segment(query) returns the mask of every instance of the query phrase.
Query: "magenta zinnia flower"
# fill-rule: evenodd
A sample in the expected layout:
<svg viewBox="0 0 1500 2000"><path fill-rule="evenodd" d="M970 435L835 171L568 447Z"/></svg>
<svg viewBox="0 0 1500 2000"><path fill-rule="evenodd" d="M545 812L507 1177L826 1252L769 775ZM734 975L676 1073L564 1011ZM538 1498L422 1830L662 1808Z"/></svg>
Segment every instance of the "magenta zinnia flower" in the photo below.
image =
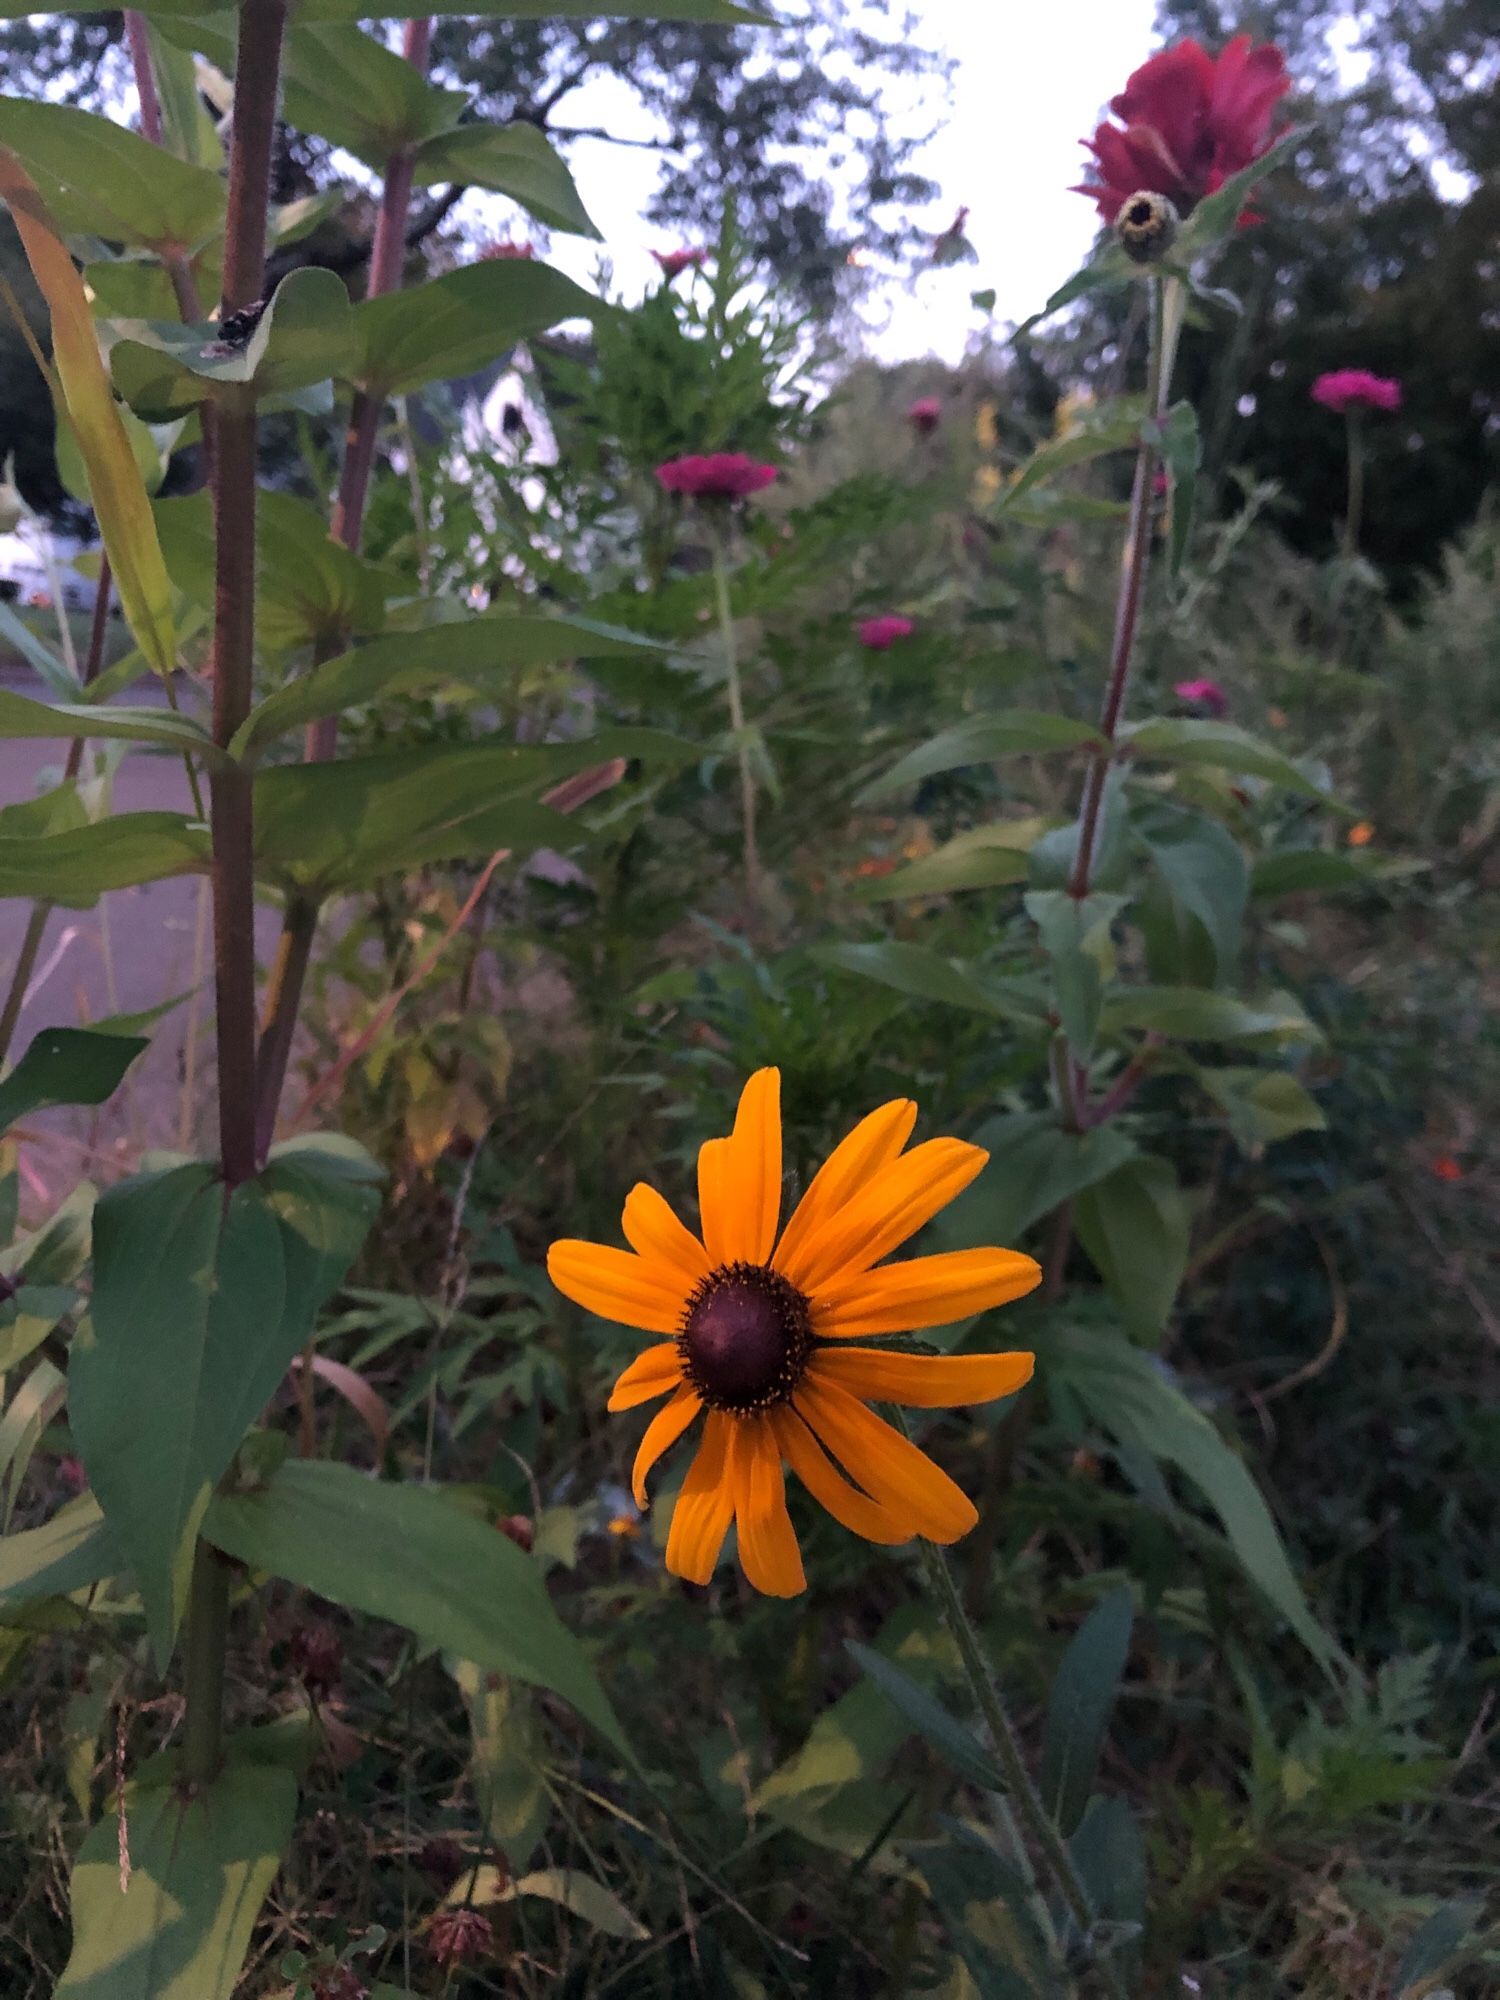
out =
<svg viewBox="0 0 1500 2000"><path fill-rule="evenodd" d="M669 251L652 250L650 254L658 264L666 278L670 281L686 269L699 268L706 262L708 252L702 248L680 248Z"/></svg>
<svg viewBox="0 0 1500 2000"><path fill-rule="evenodd" d="M1094 199L1103 220L1112 223L1129 197L1143 190L1165 195L1183 215L1269 149L1274 108L1291 87L1281 50L1270 44L1254 46L1248 33L1235 37L1215 59L1190 37L1157 54L1130 75L1124 91L1111 100L1109 109L1120 124L1102 122L1085 145L1094 157L1086 171L1090 178L1073 189Z"/></svg>
<svg viewBox="0 0 1500 2000"><path fill-rule="evenodd" d="M906 412L906 419L921 436L931 435L937 428L942 418L942 406L940 398L934 395L920 397L912 402Z"/></svg>
<svg viewBox="0 0 1500 2000"><path fill-rule="evenodd" d="M534 260L536 254L534 246L528 242L520 242L507 238L490 240L481 249L479 253L481 261Z"/></svg>
<svg viewBox="0 0 1500 2000"><path fill-rule="evenodd" d="M898 614L882 614L859 622L856 626L856 634L861 645L870 650L887 651L899 640L909 637L915 629L913 620Z"/></svg>
<svg viewBox="0 0 1500 2000"><path fill-rule="evenodd" d="M743 453L716 453L705 455L685 455L656 467L656 477L665 490L700 499L725 500L744 498L768 487L778 476L776 467L753 460Z"/></svg>
<svg viewBox="0 0 1500 2000"><path fill-rule="evenodd" d="M1198 709L1203 714L1214 719L1221 719L1228 711L1228 698L1220 686L1210 678L1196 678L1175 683L1173 692L1183 702Z"/></svg>
<svg viewBox="0 0 1500 2000"><path fill-rule="evenodd" d="M1402 388L1397 380L1378 376L1365 370L1346 369L1321 374L1312 384L1310 393L1313 400L1323 406L1341 413L1353 408L1369 408L1392 412L1399 410L1402 403Z"/></svg>

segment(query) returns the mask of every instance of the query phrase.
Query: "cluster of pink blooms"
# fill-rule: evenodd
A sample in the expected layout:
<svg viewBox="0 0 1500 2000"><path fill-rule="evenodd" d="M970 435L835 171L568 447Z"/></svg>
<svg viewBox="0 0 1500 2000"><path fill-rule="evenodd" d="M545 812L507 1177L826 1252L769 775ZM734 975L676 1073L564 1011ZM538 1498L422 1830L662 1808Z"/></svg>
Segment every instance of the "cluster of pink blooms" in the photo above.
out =
<svg viewBox="0 0 1500 2000"><path fill-rule="evenodd" d="M920 436L930 436L939 426L942 416L942 406L940 398L934 394L915 399L906 410L906 420Z"/></svg>
<svg viewBox="0 0 1500 2000"><path fill-rule="evenodd" d="M664 489L689 497L706 500L729 500L746 498L770 485L778 476L777 467L753 460L743 453L720 453L703 455L689 454L657 466L655 476Z"/></svg>
<svg viewBox="0 0 1500 2000"><path fill-rule="evenodd" d="M668 251L651 250L651 254L668 281L674 279L685 270L701 268L707 260L708 252L702 248L681 248Z"/></svg>
<svg viewBox="0 0 1500 2000"><path fill-rule="evenodd" d="M1227 696L1217 682L1205 677L1180 681L1174 685L1173 692L1183 703L1198 710L1201 715L1217 720L1227 713L1229 705Z"/></svg>
<svg viewBox="0 0 1500 2000"><path fill-rule="evenodd" d="M1391 412L1399 410L1402 403L1402 388L1398 381L1358 369L1343 369L1322 374L1314 380L1310 393L1313 400L1328 409L1342 413L1352 409L1368 408Z"/></svg>
<svg viewBox="0 0 1500 2000"><path fill-rule="evenodd" d="M899 614L889 613L871 617L858 622L855 628L859 643L868 650L881 651L889 650L896 642L911 636L915 628L913 620Z"/></svg>

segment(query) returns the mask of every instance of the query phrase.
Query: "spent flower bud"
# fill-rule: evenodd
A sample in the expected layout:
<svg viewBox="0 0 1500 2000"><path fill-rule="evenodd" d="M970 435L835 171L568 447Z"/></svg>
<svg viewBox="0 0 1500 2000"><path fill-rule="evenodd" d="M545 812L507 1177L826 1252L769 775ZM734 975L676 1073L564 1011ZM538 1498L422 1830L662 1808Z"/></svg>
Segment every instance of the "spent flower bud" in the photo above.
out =
<svg viewBox="0 0 1500 2000"><path fill-rule="evenodd" d="M1120 209L1114 224L1117 238L1131 260L1142 265L1161 261L1175 242L1179 225L1178 211L1165 195L1149 190L1140 190L1130 196Z"/></svg>

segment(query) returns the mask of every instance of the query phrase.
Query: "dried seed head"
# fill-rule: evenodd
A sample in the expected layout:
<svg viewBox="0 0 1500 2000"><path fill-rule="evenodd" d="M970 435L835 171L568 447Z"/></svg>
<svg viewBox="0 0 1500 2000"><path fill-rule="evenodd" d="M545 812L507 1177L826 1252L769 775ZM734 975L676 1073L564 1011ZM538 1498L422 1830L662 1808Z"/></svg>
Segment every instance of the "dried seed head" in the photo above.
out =
<svg viewBox="0 0 1500 2000"><path fill-rule="evenodd" d="M1167 197L1149 189L1134 193L1122 206L1115 221L1115 234L1129 257L1140 265L1158 262L1167 254L1176 239L1179 223L1178 211Z"/></svg>
<svg viewBox="0 0 1500 2000"><path fill-rule="evenodd" d="M428 1951L435 1962L445 1970L477 1961L491 1953L494 1945L493 1927L487 1918L472 1908L455 1908L438 1910L430 1920L427 1936Z"/></svg>

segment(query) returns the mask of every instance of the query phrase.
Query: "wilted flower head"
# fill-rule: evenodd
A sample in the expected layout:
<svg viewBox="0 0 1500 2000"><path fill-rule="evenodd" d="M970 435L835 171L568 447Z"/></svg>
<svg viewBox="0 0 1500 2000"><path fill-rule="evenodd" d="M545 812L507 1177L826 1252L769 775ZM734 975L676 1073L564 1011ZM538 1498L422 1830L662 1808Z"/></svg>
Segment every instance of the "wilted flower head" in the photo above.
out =
<svg viewBox="0 0 1500 2000"><path fill-rule="evenodd" d="M479 255L481 261L534 260L536 253L534 246L529 242L520 242L507 238L490 240L480 248Z"/></svg>
<svg viewBox="0 0 1500 2000"><path fill-rule="evenodd" d="M345 1963L321 1968L310 1975L312 2000L368 2000L369 1990L351 1965Z"/></svg>
<svg viewBox="0 0 1500 2000"><path fill-rule="evenodd" d="M651 254L668 280L672 280L686 269L703 267L709 253L704 248L680 248L668 251L651 250Z"/></svg>
<svg viewBox="0 0 1500 2000"><path fill-rule="evenodd" d="M327 1695L339 1684L343 1663L343 1649L337 1633L330 1625L320 1622L310 1622L295 1629L290 1646L290 1665L312 1695Z"/></svg>
<svg viewBox="0 0 1500 2000"><path fill-rule="evenodd" d="M1343 412L1353 408L1371 408L1391 412L1399 410L1402 403L1402 388L1398 381L1358 369L1346 369L1322 374L1314 380L1310 393L1314 401L1336 412Z"/></svg>
<svg viewBox="0 0 1500 2000"><path fill-rule="evenodd" d="M1166 196L1149 190L1140 190L1130 196L1121 208L1115 222L1116 236L1132 261L1144 265L1158 262L1166 256L1175 241L1180 220L1174 205Z"/></svg>
<svg viewBox="0 0 1500 2000"><path fill-rule="evenodd" d="M1104 221L1114 223L1124 203L1141 190L1168 196L1181 216L1264 153L1270 144L1272 113L1291 85L1280 49L1270 44L1253 46L1248 33L1235 37L1215 59L1190 37L1153 57L1130 76L1124 91L1110 101L1110 110L1119 123L1102 122L1085 145L1094 157L1086 181L1073 190L1090 196Z"/></svg>
<svg viewBox="0 0 1500 2000"><path fill-rule="evenodd" d="M906 418L916 432L924 436L931 435L939 426L942 416L942 404L940 398L934 395L919 397L911 403L906 412Z"/></svg>
<svg viewBox="0 0 1500 2000"><path fill-rule="evenodd" d="M427 1936L428 1951L436 1963L445 1970L478 1961L492 1952L494 1941L493 1927L488 1919L472 1908L455 1907L438 1910L430 1920Z"/></svg>
<svg viewBox="0 0 1500 2000"><path fill-rule="evenodd" d="M1221 687L1212 679L1202 677L1177 682L1172 691L1181 701L1199 710L1203 715L1216 719L1222 718L1228 711L1228 699Z"/></svg>
<svg viewBox="0 0 1500 2000"><path fill-rule="evenodd" d="M778 476L776 467L755 461L741 453L716 453L705 455L685 455L656 467L656 476L662 487L669 491L700 499L723 500L745 498L768 487Z"/></svg>
<svg viewBox="0 0 1500 2000"><path fill-rule="evenodd" d="M860 621L856 626L856 634L861 645L870 650L887 651L899 640L909 637L915 629L913 620L898 614L883 614Z"/></svg>

